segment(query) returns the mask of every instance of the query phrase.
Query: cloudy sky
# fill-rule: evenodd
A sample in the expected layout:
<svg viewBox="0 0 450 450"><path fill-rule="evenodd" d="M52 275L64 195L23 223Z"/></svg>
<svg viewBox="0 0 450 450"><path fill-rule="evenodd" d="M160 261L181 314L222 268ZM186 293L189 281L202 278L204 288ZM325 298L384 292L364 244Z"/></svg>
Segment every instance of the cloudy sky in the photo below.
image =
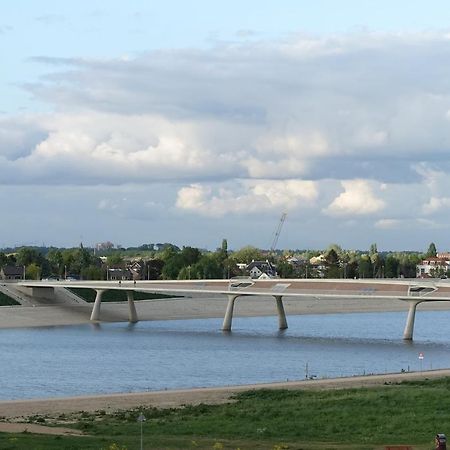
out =
<svg viewBox="0 0 450 450"><path fill-rule="evenodd" d="M230 0L219 2L203 0L57 2L49 0L5 0L0 3L0 200L1 204L0 247L23 244L71 246L83 241L87 246L106 240L127 246L153 242L168 242L214 249L227 237L231 249L250 244L268 249L283 211L288 215L279 240L278 248L323 248L332 243L362 250L377 241L379 249L426 249L432 240L440 250L450 250L450 9L446 1L372 1Z"/></svg>

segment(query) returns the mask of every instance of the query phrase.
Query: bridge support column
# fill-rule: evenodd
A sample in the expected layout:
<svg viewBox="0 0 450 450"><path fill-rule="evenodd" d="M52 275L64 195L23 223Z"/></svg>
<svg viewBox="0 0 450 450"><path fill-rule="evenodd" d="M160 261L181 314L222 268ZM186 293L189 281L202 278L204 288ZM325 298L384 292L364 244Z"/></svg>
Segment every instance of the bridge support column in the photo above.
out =
<svg viewBox="0 0 450 450"><path fill-rule="evenodd" d="M101 300L102 296L105 291L106 290L100 289L96 289L96 296L95 300L90 319L92 321L96 321L100 320L100 316Z"/></svg>
<svg viewBox="0 0 450 450"><path fill-rule="evenodd" d="M279 330L283 330L288 328L286 316L282 300L282 296L274 296L276 303L278 315L279 323Z"/></svg>
<svg viewBox="0 0 450 450"><path fill-rule="evenodd" d="M231 331L233 315L234 305L235 301L238 296L239 295L228 295L228 303L223 323L222 327L222 331Z"/></svg>
<svg viewBox="0 0 450 450"><path fill-rule="evenodd" d="M403 335L403 339L406 340L412 340L413 338L413 334L415 318L416 308L418 304L422 302L421 300L410 300L409 303L409 309L406 323Z"/></svg>
<svg viewBox="0 0 450 450"><path fill-rule="evenodd" d="M133 323L138 322L138 318L135 306L134 299L134 291L127 291L127 298L129 310L129 322Z"/></svg>

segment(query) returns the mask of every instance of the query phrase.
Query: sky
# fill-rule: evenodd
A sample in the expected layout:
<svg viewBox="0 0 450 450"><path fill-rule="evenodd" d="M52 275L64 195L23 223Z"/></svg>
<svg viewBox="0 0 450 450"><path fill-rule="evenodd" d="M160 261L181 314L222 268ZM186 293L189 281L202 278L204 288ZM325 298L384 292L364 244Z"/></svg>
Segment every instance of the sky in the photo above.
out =
<svg viewBox="0 0 450 450"><path fill-rule="evenodd" d="M0 0L0 247L23 245L77 246L109 241L126 247L163 241L215 250L225 237L231 250L250 245L269 249L282 214L288 213L276 247L283 249L322 249L334 242L348 249L366 249L376 241L379 250L426 250L432 240L440 251L450 251L450 7L445 1L323 0L237 1L175 0L157 1L127 0L65 2L45 0Z"/></svg>

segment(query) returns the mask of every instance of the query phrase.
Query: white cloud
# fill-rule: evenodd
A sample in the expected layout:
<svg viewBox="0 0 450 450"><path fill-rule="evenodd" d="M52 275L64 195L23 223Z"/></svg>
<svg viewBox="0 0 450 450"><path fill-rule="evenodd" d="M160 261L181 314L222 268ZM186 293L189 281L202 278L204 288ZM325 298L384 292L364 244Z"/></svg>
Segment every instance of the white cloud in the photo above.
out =
<svg viewBox="0 0 450 450"><path fill-rule="evenodd" d="M440 197L442 198L435 197L431 197L428 203L424 204L422 209L424 214L431 214L440 212L444 209L446 209L450 208L450 197Z"/></svg>
<svg viewBox="0 0 450 450"><path fill-rule="evenodd" d="M50 74L24 86L50 113L0 118L0 185L103 187L108 192L135 183L152 193L156 183L168 187L163 200L140 193L138 202L122 202L117 195L97 194L94 209L101 215L139 216L142 204L178 215L187 212L217 217L252 214L256 221L259 214L287 209L294 211L308 206L309 235L313 235L320 223L324 237L346 222L346 231L361 225L374 227L370 215L376 216L378 229L387 230L431 217L436 225L449 223L450 161L449 92L450 66L441 63L450 57L450 41L445 33L358 33L317 37L298 34L283 41L256 41L257 37L232 44L219 44L213 48L163 50L132 57L93 59L38 58L39 62L48 64ZM336 219L324 221L324 213Z"/></svg>
<svg viewBox="0 0 450 450"><path fill-rule="evenodd" d="M403 223L403 221L398 219L391 219L387 218L385 219L381 219L375 222L375 227L377 228L389 230L387 229L395 229L400 227Z"/></svg>
<svg viewBox="0 0 450 450"><path fill-rule="evenodd" d="M313 205L318 196L316 184L310 181L290 180L277 181L261 180L259 182L241 183L232 188L220 188L216 194L210 187L198 184L193 184L179 190L176 204L177 208L194 212L208 216L218 217L230 214L239 214L258 213L266 211L288 210L294 208L301 208Z"/></svg>
<svg viewBox="0 0 450 450"><path fill-rule="evenodd" d="M350 180L341 182L344 192L334 199L330 205L323 211L332 216L364 215L368 215L376 213L382 210L385 206L385 202L374 195L372 185L366 180L355 180Z"/></svg>
<svg viewBox="0 0 450 450"><path fill-rule="evenodd" d="M9 150L2 151L4 172L15 173L14 178L0 171L0 177L15 183L44 182L57 185L65 182L117 184L130 180L145 182L179 179L195 182L207 179L261 178L342 179L364 178L398 183L411 182L416 173L412 165L436 160L450 162L450 130L447 119L450 97L447 86L450 70L441 64L450 51L450 42L444 33L355 33L320 37L300 35L281 41L249 41L201 50L185 49L153 52L134 58L84 60L41 57L39 61L50 64L51 73L40 81L26 86L29 91L57 111L46 116L28 117L27 122L45 133L35 133L33 139L10 131L23 127L23 118L0 120L0 135L7 134L8 148L14 149L14 159ZM20 151L23 158L15 158Z"/></svg>

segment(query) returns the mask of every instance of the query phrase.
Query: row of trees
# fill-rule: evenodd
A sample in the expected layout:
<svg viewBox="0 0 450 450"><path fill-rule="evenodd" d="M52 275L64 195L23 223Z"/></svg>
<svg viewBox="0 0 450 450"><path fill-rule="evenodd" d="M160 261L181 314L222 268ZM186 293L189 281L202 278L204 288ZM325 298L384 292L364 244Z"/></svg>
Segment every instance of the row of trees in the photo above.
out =
<svg viewBox="0 0 450 450"><path fill-rule="evenodd" d="M247 264L254 260L269 260L276 265L279 276L284 278L380 278L415 277L417 264L426 256L436 256L436 247L432 243L425 254L414 252L378 252L376 244L372 245L368 252L345 250L335 244L330 245L325 251L278 251L272 254L250 246L232 252L228 251L227 241L224 239L220 248L213 252L205 251L188 246L181 249L174 245L166 244L158 251L140 248L132 249L107 249L107 256L102 257L92 249L81 247L68 249L23 247L10 254L0 252L0 267L7 265L25 266L27 278L36 279L40 277L56 276L60 277L75 276L85 279L107 279L107 268L125 268L127 262L131 257L141 259L143 279L202 279L227 278L246 275L246 271L238 268L238 263ZM318 260L314 265L309 262L314 257Z"/></svg>

